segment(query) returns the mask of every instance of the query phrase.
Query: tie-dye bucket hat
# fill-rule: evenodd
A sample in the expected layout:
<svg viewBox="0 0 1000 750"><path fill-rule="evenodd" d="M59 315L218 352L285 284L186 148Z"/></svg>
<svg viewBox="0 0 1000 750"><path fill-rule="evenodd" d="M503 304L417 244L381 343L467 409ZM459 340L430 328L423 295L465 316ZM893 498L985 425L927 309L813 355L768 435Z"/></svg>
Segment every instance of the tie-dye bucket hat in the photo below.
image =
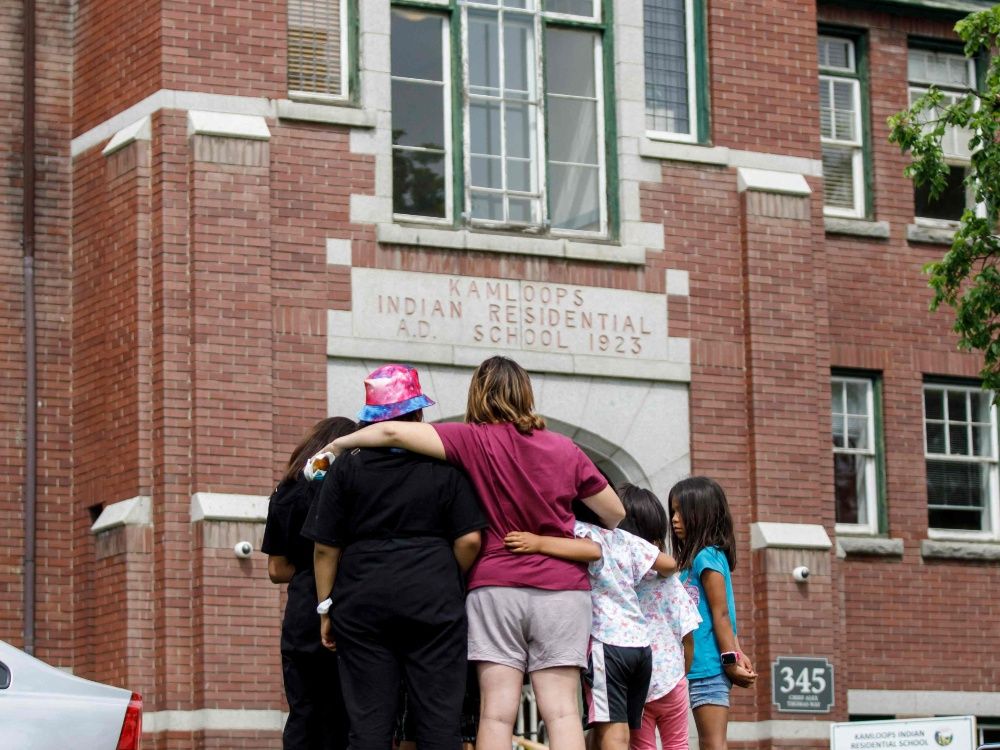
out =
<svg viewBox="0 0 1000 750"><path fill-rule="evenodd" d="M396 364L387 364L374 370L365 380L366 404L358 414L359 421L368 422L385 421L432 405L436 403L422 394L417 370L408 366Z"/></svg>

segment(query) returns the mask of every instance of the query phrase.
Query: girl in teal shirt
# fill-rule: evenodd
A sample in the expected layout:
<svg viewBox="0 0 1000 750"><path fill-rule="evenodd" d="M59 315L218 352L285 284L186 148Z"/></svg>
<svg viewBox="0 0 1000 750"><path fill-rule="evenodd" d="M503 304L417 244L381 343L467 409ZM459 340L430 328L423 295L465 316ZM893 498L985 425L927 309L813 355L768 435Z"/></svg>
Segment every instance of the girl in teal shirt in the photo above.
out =
<svg viewBox="0 0 1000 750"><path fill-rule="evenodd" d="M708 477L691 477L677 483L670 491L671 541L683 584L703 617L694 635L694 657L688 677L690 702L697 728L701 750L726 750L730 686L734 683L742 687L752 687L756 678L751 662L740 650L737 634L736 613L730 574L736 563L733 525L725 493L720 485Z"/></svg>

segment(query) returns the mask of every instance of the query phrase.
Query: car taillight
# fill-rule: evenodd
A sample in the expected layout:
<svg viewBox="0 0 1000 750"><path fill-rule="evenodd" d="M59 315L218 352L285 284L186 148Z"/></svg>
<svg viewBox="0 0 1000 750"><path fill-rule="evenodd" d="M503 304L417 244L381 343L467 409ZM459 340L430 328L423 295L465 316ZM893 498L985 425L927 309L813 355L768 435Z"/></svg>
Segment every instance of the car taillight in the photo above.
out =
<svg viewBox="0 0 1000 750"><path fill-rule="evenodd" d="M134 691L128 704L116 750L139 750L142 730L142 712L143 706L142 697Z"/></svg>

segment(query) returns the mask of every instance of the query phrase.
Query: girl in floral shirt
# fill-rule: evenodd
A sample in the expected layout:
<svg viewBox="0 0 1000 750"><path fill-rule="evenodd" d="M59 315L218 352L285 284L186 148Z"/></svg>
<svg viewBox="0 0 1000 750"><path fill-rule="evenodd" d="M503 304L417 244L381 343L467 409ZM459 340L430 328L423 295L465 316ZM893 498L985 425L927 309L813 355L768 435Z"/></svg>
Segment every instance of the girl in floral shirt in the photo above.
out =
<svg viewBox="0 0 1000 750"><path fill-rule="evenodd" d="M665 578L648 573L636 587L640 608L649 628L652 652L652 675L640 729L630 734L630 750L656 750L656 733L658 729L663 750L689 750L687 716L689 704L686 674L690 668L694 653L693 633L702 619L690 597L676 575ZM628 514L619 527L651 543L659 549L664 548L668 525L665 509L654 493L626 483L617 489Z"/></svg>
<svg viewBox="0 0 1000 750"><path fill-rule="evenodd" d="M581 503L574 503L576 540L515 532L509 533L504 540L506 548L517 554L537 553L587 563L591 589L592 621L589 662L584 681L588 728L594 729L597 746L603 750L628 750L629 732L640 728L651 676L652 660L650 632L640 607L636 587L649 572L670 575L678 570L674 559L653 545L628 532L604 529L595 514Z"/></svg>

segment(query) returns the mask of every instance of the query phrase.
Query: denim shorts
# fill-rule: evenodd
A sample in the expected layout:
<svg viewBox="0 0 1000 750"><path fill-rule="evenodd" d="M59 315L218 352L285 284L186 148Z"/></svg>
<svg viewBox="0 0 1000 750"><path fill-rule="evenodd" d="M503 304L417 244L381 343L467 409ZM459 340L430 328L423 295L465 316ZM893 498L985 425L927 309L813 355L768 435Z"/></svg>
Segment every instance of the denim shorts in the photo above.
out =
<svg viewBox="0 0 1000 750"><path fill-rule="evenodd" d="M689 679L689 689L690 705L693 710L704 705L712 705L729 707L730 703L729 695L732 683L723 672L717 675L701 678Z"/></svg>

